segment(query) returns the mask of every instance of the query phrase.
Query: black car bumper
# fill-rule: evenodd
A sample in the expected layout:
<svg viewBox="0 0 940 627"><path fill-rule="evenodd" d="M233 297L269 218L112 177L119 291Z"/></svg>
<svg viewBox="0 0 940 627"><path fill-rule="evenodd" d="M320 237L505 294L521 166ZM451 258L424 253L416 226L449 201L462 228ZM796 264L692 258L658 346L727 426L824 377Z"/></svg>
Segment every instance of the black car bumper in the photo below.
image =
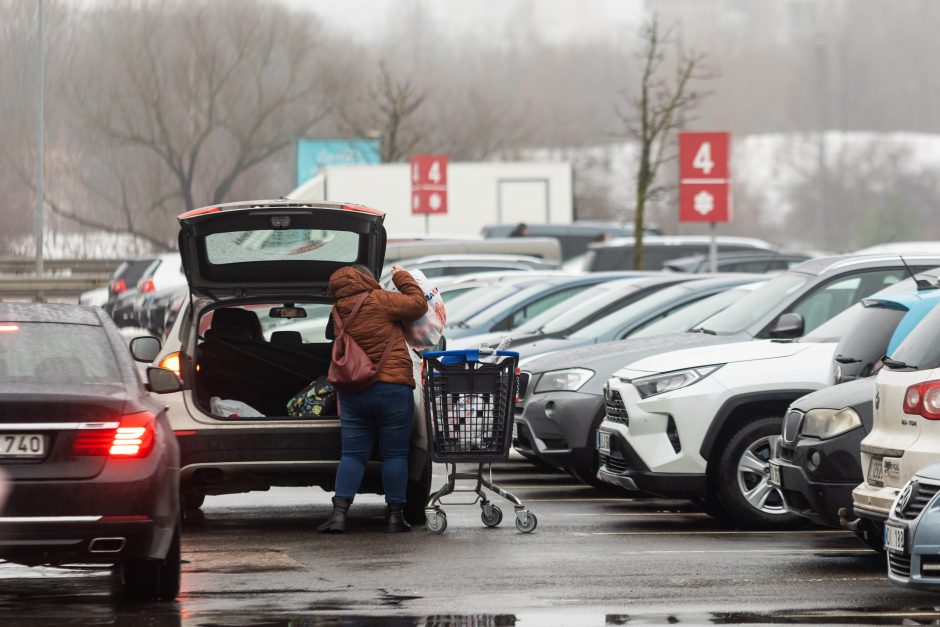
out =
<svg viewBox="0 0 940 627"><path fill-rule="evenodd" d="M522 412L515 416L517 438L513 440L514 448L524 456L542 461L561 469L593 467L596 462L596 452L594 444L594 433L603 418L603 396L573 392L550 392L536 396L526 404Z"/></svg>
<svg viewBox="0 0 940 627"><path fill-rule="evenodd" d="M22 564L114 563L131 558L148 558L161 559L165 556L172 536L173 528L159 528L154 521L148 518L137 520L123 520L119 518L75 517L66 516L62 517L0 517L0 558Z"/></svg>
<svg viewBox="0 0 940 627"><path fill-rule="evenodd" d="M780 488L788 508L792 512L813 522L818 525L839 528L840 524L838 513L839 508L852 508L852 491L861 481L846 483L842 482L828 483L811 481L803 468L779 459L773 461L780 467Z"/></svg>
<svg viewBox="0 0 940 627"><path fill-rule="evenodd" d="M605 431L610 437L610 453L599 453L600 467L597 478L602 481L632 491L637 491L672 498L704 498L707 493L707 479L705 475L694 474L660 473L651 472L627 441L619 432Z"/></svg>

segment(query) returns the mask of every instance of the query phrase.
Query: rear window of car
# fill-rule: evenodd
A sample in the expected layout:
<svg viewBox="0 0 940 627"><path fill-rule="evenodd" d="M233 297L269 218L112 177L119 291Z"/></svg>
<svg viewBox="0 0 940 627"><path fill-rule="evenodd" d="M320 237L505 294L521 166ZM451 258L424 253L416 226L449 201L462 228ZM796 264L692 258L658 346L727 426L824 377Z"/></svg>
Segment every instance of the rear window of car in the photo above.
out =
<svg viewBox="0 0 940 627"><path fill-rule="evenodd" d="M53 386L61 384L104 383L121 381L115 354L103 327L90 325L32 322L0 323L0 362L0 390L4 384L31 383Z"/></svg>
<svg viewBox="0 0 940 627"><path fill-rule="evenodd" d="M876 364L884 355L891 337L907 310L874 305L863 308L855 319L854 323L842 337L836 349L835 356L860 376L867 376L873 372Z"/></svg>
<svg viewBox="0 0 940 627"><path fill-rule="evenodd" d="M208 234L205 239L206 256L212 265L222 265L271 261L325 261L343 263L352 263L357 261L359 254L359 234L348 231L312 229L279 229L238 231Z"/></svg>
<svg viewBox="0 0 940 627"><path fill-rule="evenodd" d="M940 307L936 307L913 329L907 337L890 356L893 359L904 363L914 368L921 370L934 369L940 367L940 329Z"/></svg>

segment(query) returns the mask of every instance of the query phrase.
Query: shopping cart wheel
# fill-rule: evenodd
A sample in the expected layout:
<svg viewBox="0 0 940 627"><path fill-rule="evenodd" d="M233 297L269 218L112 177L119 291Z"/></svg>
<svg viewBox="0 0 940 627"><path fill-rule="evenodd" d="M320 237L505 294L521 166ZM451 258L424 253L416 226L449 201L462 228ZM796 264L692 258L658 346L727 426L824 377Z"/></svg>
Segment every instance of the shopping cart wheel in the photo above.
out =
<svg viewBox="0 0 940 627"><path fill-rule="evenodd" d="M515 524L517 530L523 533L529 533L535 530L537 526L537 517L532 513L526 510L517 513Z"/></svg>
<svg viewBox="0 0 940 627"><path fill-rule="evenodd" d="M431 532L437 534L443 533L447 527L447 519L446 514L442 511L438 510L426 515L426 528Z"/></svg>
<svg viewBox="0 0 940 627"><path fill-rule="evenodd" d="M481 518L484 525L488 527L496 527L502 522L503 514L500 508L495 505L488 503L482 506Z"/></svg>

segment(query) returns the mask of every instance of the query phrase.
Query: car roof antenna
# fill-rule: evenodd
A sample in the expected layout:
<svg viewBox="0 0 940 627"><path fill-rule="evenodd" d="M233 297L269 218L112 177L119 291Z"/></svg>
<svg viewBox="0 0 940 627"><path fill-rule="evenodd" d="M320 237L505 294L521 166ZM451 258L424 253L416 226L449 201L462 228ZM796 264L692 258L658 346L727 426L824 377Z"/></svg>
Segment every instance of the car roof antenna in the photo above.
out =
<svg viewBox="0 0 940 627"><path fill-rule="evenodd" d="M912 270L903 257L903 255L899 255L899 258L910 276L914 281L918 291L925 290L932 290L940 288L940 285L932 283L926 279L917 277Z"/></svg>

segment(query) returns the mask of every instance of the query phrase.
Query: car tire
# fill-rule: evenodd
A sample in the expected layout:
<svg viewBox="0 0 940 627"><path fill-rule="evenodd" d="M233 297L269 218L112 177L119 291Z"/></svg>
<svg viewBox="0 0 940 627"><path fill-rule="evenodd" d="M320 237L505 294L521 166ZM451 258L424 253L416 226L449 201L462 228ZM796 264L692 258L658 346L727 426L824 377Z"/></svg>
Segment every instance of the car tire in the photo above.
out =
<svg viewBox="0 0 940 627"><path fill-rule="evenodd" d="M871 549L881 554L885 554L884 539L884 529L883 525L878 525L881 529L880 535L877 530L868 528L861 530L861 529L854 532L857 537Z"/></svg>
<svg viewBox="0 0 940 627"><path fill-rule="evenodd" d="M172 601L178 596L180 589L181 556L180 539L180 525L176 524L169 549L165 558L161 559L148 559L138 558L127 560L121 564L121 575L124 594L128 599L135 601Z"/></svg>
<svg viewBox="0 0 940 627"><path fill-rule="evenodd" d="M181 505L183 510L188 511L200 509L204 503L206 495L196 491L188 490L181 493Z"/></svg>
<svg viewBox="0 0 940 627"><path fill-rule="evenodd" d="M733 524L745 527L765 529L785 529L801 525L805 520L788 511L781 494L769 485L769 472L770 438L780 434L782 419L777 416L761 416L753 419L733 433L717 458L718 466L715 476L715 484L710 490L709 499L713 500L717 497L720 507L726 514L727 519Z"/></svg>
<svg viewBox="0 0 940 627"><path fill-rule="evenodd" d="M406 500L404 514L406 521L413 525L422 525L426 523L425 510L431 492L432 472L432 466L429 453L421 476L416 482L409 479L406 490Z"/></svg>
<svg viewBox="0 0 940 627"><path fill-rule="evenodd" d="M596 462L593 464L570 468L569 473L576 479L582 483L598 489L607 491L612 489L612 485L598 479L597 475L599 467Z"/></svg>

